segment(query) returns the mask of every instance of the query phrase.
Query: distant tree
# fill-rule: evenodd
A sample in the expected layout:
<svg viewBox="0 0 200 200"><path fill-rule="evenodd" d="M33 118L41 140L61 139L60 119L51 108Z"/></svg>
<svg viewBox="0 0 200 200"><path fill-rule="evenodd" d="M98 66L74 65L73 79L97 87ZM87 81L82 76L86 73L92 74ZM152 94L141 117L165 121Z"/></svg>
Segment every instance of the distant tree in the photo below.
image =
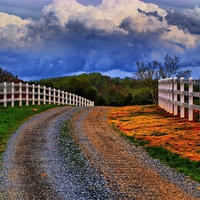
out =
<svg viewBox="0 0 200 200"><path fill-rule="evenodd" d="M170 57L169 54L167 54L164 59L164 66L160 64L159 65L159 70L158 68L159 74L159 78L169 78L177 74L178 70L179 70L178 63L180 62L179 58L175 55L174 57Z"/></svg>
<svg viewBox="0 0 200 200"><path fill-rule="evenodd" d="M157 61L149 62L147 64L143 62L138 62L136 63L137 67L137 71L134 75L134 79L135 77L143 87L147 88L151 98L151 102L155 104L157 104L158 98L158 79L165 78L169 78L177 75L187 77L192 74L190 70L177 72L179 69L178 64L180 61L178 57L176 56L172 57L168 54L167 54L164 59L164 65Z"/></svg>
<svg viewBox="0 0 200 200"><path fill-rule="evenodd" d="M177 74L177 78L180 79L182 77L186 79L190 79L188 78L192 76L191 75L192 71L190 70L186 70L184 71L179 71Z"/></svg>
<svg viewBox="0 0 200 200"><path fill-rule="evenodd" d="M4 74L9 76L13 76L13 75L10 71L6 70L3 70L3 72Z"/></svg>
<svg viewBox="0 0 200 200"><path fill-rule="evenodd" d="M100 95L95 103L96 104L100 106L106 106L107 104L105 97L101 96Z"/></svg>
<svg viewBox="0 0 200 200"><path fill-rule="evenodd" d="M160 65L161 64L156 61L152 61L154 62L148 62L150 63L146 64L143 62L138 62L136 63L137 67L137 73L135 73L135 76L138 81L141 85L143 87L147 88L149 93L151 96L152 103L157 104L158 83L159 73L158 68L159 70Z"/></svg>
<svg viewBox="0 0 200 200"><path fill-rule="evenodd" d="M88 88L90 89L86 90L85 97L86 98L91 100L95 102L99 100L98 99L97 90L96 89L92 87L93 88Z"/></svg>
<svg viewBox="0 0 200 200"><path fill-rule="evenodd" d="M130 92L126 97L125 101L125 105L132 105L133 100L133 96Z"/></svg>

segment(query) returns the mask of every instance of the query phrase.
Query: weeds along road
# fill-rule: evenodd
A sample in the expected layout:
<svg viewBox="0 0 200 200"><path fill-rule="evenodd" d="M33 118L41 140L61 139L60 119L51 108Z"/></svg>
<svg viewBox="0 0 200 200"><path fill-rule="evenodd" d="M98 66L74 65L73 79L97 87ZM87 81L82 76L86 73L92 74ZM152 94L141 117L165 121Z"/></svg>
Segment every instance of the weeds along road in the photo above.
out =
<svg viewBox="0 0 200 200"><path fill-rule="evenodd" d="M7 150L4 155L3 165L3 169L1 174L0 199L28 199L70 199L68 200L88 199L163 199L173 200L186 199L191 200L200 197L197 188L197 184L189 180L167 167L162 165L156 160L152 159L141 149L131 144L118 136L106 122L106 117L109 107L60 107L40 114L35 116L22 125L10 139ZM60 128L65 125L65 131L61 132Z"/></svg>

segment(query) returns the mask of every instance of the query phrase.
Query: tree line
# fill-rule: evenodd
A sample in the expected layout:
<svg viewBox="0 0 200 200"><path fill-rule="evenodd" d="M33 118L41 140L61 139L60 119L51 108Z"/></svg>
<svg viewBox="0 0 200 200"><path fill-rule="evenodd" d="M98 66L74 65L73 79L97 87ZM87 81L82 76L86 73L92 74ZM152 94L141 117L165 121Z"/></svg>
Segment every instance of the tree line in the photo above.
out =
<svg viewBox="0 0 200 200"><path fill-rule="evenodd" d="M59 77L53 78L42 79L37 81L30 81L29 84L38 84L44 86L58 89L66 91L83 97L91 100L95 102L95 105L102 106L120 106L131 105L152 104L157 104L158 98L158 80L162 78L169 78L175 76L179 78L181 77L188 78L192 75L190 70L180 71L178 65L180 61L177 56L171 57L168 53L164 58L164 63L155 60L147 63L143 62L136 62L137 70L134 74L133 72L133 77L127 77L123 79L118 77L114 78L97 73L84 74L72 76ZM10 72L4 70L4 72L11 74Z"/></svg>

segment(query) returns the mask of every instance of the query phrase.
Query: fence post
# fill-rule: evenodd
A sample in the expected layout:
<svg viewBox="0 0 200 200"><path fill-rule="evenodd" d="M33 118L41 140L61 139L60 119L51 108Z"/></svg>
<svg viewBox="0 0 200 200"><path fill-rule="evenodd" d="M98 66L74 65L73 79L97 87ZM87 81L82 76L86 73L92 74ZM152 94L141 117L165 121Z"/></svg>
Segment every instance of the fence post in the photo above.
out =
<svg viewBox="0 0 200 200"><path fill-rule="evenodd" d="M167 99L168 97L167 94L168 96L167 91L167 79L164 79L164 86L163 87L164 91L163 98L164 96L163 107L166 111L167 109Z"/></svg>
<svg viewBox="0 0 200 200"><path fill-rule="evenodd" d="M173 114L173 104L172 99L173 101L173 84L172 80L173 82L172 78L169 78L169 113L172 114Z"/></svg>
<svg viewBox="0 0 200 200"><path fill-rule="evenodd" d="M168 113L169 111L169 78L167 78L166 89L166 109Z"/></svg>
<svg viewBox="0 0 200 200"><path fill-rule="evenodd" d="M68 93L68 104L71 105L72 98L72 94L70 93Z"/></svg>
<svg viewBox="0 0 200 200"><path fill-rule="evenodd" d="M35 105L35 86L36 85L32 84L32 105Z"/></svg>
<svg viewBox="0 0 200 200"><path fill-rule="evenodd" d="M189 100L188 115L188 120L191 121L193 120L193 79L191 76L189 79Z"/></svg>
<svg viewBox="0 0 200 200"><path fill-rule="evenodd" d="M76 105L76 101L75 97L76 99L75 94L73 94L72 99L73 97L72 104L72 105Z"/></svg>
<svg viewBox="0 0 200 200"><path fill-rule="evenodd" d="M78 102L79 98L78 100L78 95L76 95L76 106L78 106Z"/></svg>
<svg viewBox="0 0 200 200"><path fill-rule="evenodd" d="M65 92L65 104L68 104L68 92Z"/></svg>
<svg viewBox="0 0 200 200"><path fill-rule="evenodd" d="M60 105L60 90L58 90L58 105Z"/></svg>
<svg viewBox="0 0 200 200"><path fill-rule="evenodd" d="M83 97L81 97L81 105L83 108Z"/></svg>
<svg viewBox="0 0 200 200"><path fill-rule="evenodd" d="M38 105L40 105L40 85L38 85Z"/></svg>
<svg viewBox="0 0 200 200"><path fill-rule="evenodd" d="M86 98L84 98L84 106L86 106Z"/></svg>
<svg viewBox="0 0 200 200"><path fill-rule="evenodd" d="M4 82L4 107L7 107L7 85L6 84L8 83Z"/></svg>
<svg viewBox="0 0 200 200"><path fill-rule="evenodd" d="M54 87L53 92L53 104L56 104L56 89Z"/></svg>
<svg viewBox="0 0 200 200"><path fill-rule="evenodd" d="M180 79L180 99L181 103L180 108L180 117L183 118L185 117L185 113L184 102L184 79L182 76Z"/></svg>
<svg viewBox="0 0 200 200"><path fill-rule="evenodd" d="M11 107L14 107L14 82L12 82L11 85Z"/></svg>
<svg viewBox="0 0 200 200"><path fill-rule="evenodd" d="M158 80L158 106L162 107L162 102L161 104L162 99L161 101L162 94L161 89L162 91L162 87L161 80Z"/></svg>
<svg viewBox="0 0 200 200"><path fill-rule="evenodd" d="M19 86L19 106L22 106L22 83L20 81Z"/></svg>
<svg viewBox="0 0 200 200"><path fill-rule="evenodd" d="M78 96L78 106L81 106L81 98L82 97Z"/></svg>
<svg viewBox="0 0 200 200"><path fill-rule="evenodd" d="M49 87L49 104L51 104L51 87Z"/></svg>
<svg viewBox="0 0 200 200"><path fill-rule="evenodd" d="M45 106L46 102L46 86L43 86L43 103Z"/></svg>
<svg viewBox="0 0 200 200"><path fill-rule="evenodd" d="M173 111L174 115L178 115L178 105L176 104L177 100L177 77L174 77L173 82L173 92L174 96L173 94L174 106L174 113Z"/></svg>
<svg viewBox="0 0 200 200"><path fill-rule="evenodd" d="M26 84L26 106L30 105L29 104L29 86L27 82Z"/></svg>
<svg viewBox="0 0 200 200"><path fill-rule="evenodd" d="M161 108L165 108L165 98L164 100L165 96L165 79L164 81L163 79L159 81L160 89L161 90L160 93L160 104Z"/></svg>
<svg viewBox="0 0 200 200"><path fill-rule="evenodd" d="M65 93L66 92L62 91L62 105L66 104L65 103Z"/></svg>

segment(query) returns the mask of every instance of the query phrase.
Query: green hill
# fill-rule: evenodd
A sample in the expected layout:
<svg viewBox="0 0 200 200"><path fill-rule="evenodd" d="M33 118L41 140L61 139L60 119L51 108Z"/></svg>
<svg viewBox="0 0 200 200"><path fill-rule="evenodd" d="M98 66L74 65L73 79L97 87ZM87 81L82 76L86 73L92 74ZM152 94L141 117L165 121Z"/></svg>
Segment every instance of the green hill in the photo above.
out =
<svg viewBox="0 0 200 200"><path fill-rule="evenodd" d="M148 93L143 87L143 90L137 80L127 77L123 79L118 77L116 78L112 78L108 76L105 76L99 73L92 73L88 74L83 74L75 76L69 76L53 78L39 80L37 81L31 81L30 83L38 84L43 86L43 85L54 88L66 91L86 98L91 100L95 102L95 105L104 106L102 105L109 106L119 106L139 104L150 103L147 99L148 99Z"/></svg>

